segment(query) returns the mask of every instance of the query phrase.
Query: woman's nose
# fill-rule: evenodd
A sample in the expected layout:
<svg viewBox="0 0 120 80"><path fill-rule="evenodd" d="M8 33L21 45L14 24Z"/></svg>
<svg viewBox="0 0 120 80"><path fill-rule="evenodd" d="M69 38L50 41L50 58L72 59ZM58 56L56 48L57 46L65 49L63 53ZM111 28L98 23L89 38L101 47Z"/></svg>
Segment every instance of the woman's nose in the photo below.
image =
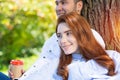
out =
<svg viewBox="0 0 120 80"><path fill-rule="evenodd" d="M62 36L61 41L60 39L61 44L66 43L67 42L67 38L64 36Z"/></svg>

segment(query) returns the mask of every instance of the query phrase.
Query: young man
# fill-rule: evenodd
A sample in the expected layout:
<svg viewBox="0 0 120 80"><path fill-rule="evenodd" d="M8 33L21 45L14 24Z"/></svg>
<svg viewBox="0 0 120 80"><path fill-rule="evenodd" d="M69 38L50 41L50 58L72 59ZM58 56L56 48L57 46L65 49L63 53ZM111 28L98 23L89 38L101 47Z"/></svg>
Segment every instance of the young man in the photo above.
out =
<svg viewBox="0 0 120 80"><path fill-rule="evenodd" d="M49 62L52 60L59 58L60 54L60 50L57 40L56 34L53 34L53 36L45 42L44 46L43 47L42 52L39 59L34 63L36 64L33 64L31 68L23 74L23 76L19 79L22 80L33 80L31 79L38 80L43 80L38 78L40 77L38 76L43 76L44 78L44 80L50 80L50 77L48 75L44 74L44 73L48 71L49 72L47 69L51 63ZM74 11L76 11L79 13L77 14L81 14L81 10L83 6L83 4L82 0L55 0L56 6L56 13L58 17L61 15ZM105 47L105 46L104 42L102 38L96 31L91 29L94 35L97 40L101 45L104 49ZM54 67L54 64L53 65ZM52 70L52 67L51 68Z"/></svg>

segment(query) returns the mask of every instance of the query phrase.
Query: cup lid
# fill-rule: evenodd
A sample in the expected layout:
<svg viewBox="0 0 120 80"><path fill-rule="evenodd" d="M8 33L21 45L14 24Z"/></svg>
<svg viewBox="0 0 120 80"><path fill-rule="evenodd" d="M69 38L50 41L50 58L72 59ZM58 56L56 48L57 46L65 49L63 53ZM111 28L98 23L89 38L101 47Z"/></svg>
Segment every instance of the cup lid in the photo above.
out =
<svg viewBox="0 0 120 80"><path fill-rule="evenodd" d="M21 60L12 60L11 59L10 64L15 65L23 65L23 61Z"/></svg>

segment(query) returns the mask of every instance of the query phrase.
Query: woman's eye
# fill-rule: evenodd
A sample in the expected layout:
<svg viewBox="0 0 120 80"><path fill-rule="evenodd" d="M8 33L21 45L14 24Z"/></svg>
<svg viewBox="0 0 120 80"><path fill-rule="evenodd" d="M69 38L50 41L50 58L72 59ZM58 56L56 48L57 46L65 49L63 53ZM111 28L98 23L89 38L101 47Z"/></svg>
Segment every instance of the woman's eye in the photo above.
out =
<svg viewBox="0 0 120 80"><path fill-rule="evenodd" d="M68 36L72 34L72 32L70 31L65 34L68 35Z"/></svg>

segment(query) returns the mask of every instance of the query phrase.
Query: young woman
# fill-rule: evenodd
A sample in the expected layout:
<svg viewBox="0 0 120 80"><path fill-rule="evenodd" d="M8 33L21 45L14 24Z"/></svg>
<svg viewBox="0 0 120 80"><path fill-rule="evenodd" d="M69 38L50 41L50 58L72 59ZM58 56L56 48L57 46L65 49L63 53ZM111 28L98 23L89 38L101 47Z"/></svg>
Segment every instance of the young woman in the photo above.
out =
<svg viewBox="0 0 120 80"><path fill-rule="evenodd" d="M57 58L43 59L43 63L40 59L38 66L33 66L34 69L28 72L29 74L34 76L22 75L26 77L25 79L21 78L18 80L119 80L120 78L120 55L118 52L110 50L104 50L104 48L98 43L94 37L90 28L90 26L86 20L81 16L75 12L70 12L72 13L65 14L59 17L58 20L56 28L56 33L58 40L59 45L61 49L61 53L60 58ZM48 66L39 67L42 65L46 64ZM48 55L53 55L52 52ZM50 44L48 47L51 46ZM54 47L56 47L55 45Z"/></svg>
<svg viewBox="0 0 120 80"><path fill-rule="evenodd" d="M120 55L118 52L110 50L104 50L94 37L90 28L90 26L86 20L75 12L71 12L71 13L66 14L59 17L56 29L56 33L58 38L58 42L61 49L61 54L56 74L52 75L55 80L119 80L120 78Z"/></svg>

